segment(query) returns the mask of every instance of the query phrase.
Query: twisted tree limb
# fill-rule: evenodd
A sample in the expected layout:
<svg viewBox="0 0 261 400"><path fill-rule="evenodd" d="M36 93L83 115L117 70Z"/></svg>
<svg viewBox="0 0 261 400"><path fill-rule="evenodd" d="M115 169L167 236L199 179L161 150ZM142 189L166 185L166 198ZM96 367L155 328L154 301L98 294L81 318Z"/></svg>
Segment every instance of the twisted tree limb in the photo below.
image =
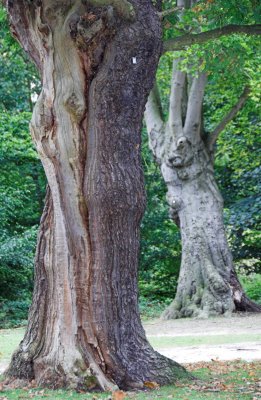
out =
<svg viewBox="0 0 261 400"><path fill-rule="evenodd" d="M236 115L244 106L249 96L250 90L250 89L247 85L239 98L237 102L224 117L216 127L212 133L208 137L207 141L207 145L210 150L212 149L220 133L224 130L228 123L232 121Z"/></svg>
<svg viewBox="0 0 261 400"><path fill-rule="evenodd" d="M231 24L223 27L214 29L206 32L202 32L197 34L188 33L183 35L176 38L170 39L165 41L163 47L163 53L169 51L178 51L186 49L186 47L190 46L194 44L201 44L207 42L208 40L215 39L220 38L218 37L229 35L235 33L241 33L249 35L261 35L261 24L251 25L235 25Z"/></svg>

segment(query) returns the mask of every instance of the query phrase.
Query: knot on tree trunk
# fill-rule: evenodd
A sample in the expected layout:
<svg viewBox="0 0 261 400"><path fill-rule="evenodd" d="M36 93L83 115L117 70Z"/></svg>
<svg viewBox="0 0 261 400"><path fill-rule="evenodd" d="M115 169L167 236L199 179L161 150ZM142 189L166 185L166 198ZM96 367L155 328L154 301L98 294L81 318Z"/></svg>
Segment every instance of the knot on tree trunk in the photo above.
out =
<svg viewBox="0 0 261 400"><path fill-rule="evenodd" d="M101 40L104 42L114 36L117 19L112 6L107 7L98 8L88 7L87 11L82 15L75 13L71 16L68 23L69 27L70 34L72 38L75 42L79 50L83 52L88 51L89 52L95 48L99 45Z"/></svg>

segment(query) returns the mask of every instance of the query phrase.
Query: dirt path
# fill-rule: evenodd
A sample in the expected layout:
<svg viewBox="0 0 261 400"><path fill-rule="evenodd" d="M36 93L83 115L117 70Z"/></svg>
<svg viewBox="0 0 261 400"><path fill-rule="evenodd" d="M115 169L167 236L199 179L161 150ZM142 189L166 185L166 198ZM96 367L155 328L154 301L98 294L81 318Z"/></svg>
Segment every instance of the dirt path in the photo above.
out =
<svg viewBox="0 0 261 400"><path fill-rule="evenodd" d="M181 363L205 361L211 361L212 359L231 360L240 358L249 361L257 359L261 359L261 314L236 314L231 318L227 318L221 317L204 320L187 319L164 321L158 320L150 321L143 324L148 338L154 347L161 353Z"/></svg>
<svg viewBox="0 0 261 400"><path fill-rule="evenodd" d="M148 321L143 324L146 331L147 336L153 347L163 354L171 358L180 363L192 363L202 361L210 361L213 359L228 360L241 359L248 361L259 359L261 360L261 314L237 314L230 318L214 318L207 320L186 319L165 321L157 320ZM0 373L5 370L12 353L15 349L23 336L23 329L5 330L0 331ZM1 349L4 343L10 347L6 353L5 357L1 357L1 353L5 349ZM7 340L3 343L3 337Z"/></svg>

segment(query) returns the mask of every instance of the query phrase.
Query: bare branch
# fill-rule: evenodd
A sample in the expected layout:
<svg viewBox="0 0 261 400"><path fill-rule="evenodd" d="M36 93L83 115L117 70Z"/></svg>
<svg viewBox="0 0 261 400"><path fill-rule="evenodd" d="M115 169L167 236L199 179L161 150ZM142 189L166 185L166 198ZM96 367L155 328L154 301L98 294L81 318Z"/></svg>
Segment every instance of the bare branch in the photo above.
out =
<svg viewBox="0 0 261 400"><path fill-rule="evenodd" d="M170 15L177 12L178 11L180 11L184 9L183 7L173 7L175 8L168 9L158 13L161 20Z"/></svg>
<svg viewBox="0 0 261 400"><path fill-rule="evenodd" d="M230 110L216 127L212 133L208 136L207 141L207 145L210 150L212 149L220 133L224 130L228 123L232 121L238 113L244 106L249 96L250 90L250 89L247 85L239 98L237 102Z"/></svg>
<svg viewBox="0 0 261 400"><path fill-rule="evenodd" d="M261 24L251 25L231 25L233 24L222 27L205 32L202 32L197 34L193 34L189 33L172 39L166 40L163 46L163 53L169 51L177 51L187 49L185 48L194 44L201 44L206 42L209 40L219 38L219 37L236 33L240 33L250 35L261 35Z"/></svg>
<svg viewBox="0 0 261 400"><path fill-rule="evenodd" d="M162 110L160 97L157 84L156 82L150 94L147 102L144 117L145 115L145 120L148 134L149 138L149 144L151 149L153 153L156 158L160 159L160 154L162 145L164 140L164 136L165 124L164 125Z"/></svg>
<svg viewBox="0 0 261 400"><path fill-rule="evenodd" d="M149 132L153 129L159 130L162 128L163 122L163 116L161 102L158 87L156 81L151 92L150 93L146 106L145 113L145 117L146 125Z"/></svg>
<svg viewBox="0 0 261 400"><path fill-rule="evenodd" d="M191 141L195 140L195 135L200 135L201 121L201 116L202 106L205 88L207 81L207 76L205 73L201 73L198 77L194 77L192 83L189 95L187 111L186 119L184 129L186 136L191 137Z"/></svg>
<svg viewBox="0 0 261 400"><path fill-rule="evenodd" d="M128 1L126 0L90 0L90 3L94 6L98 6L98 7L110 5L117 11L119 15L121 15L124 19L129 20L133 20L135 17L135 13L133 5Z"/></svg>
<svg viewBox="0 0 261 400"><path fill-rule="evenodd" d="M177 69L178 64L180 60L173 60L173 68L171 84L170 104L169 107L169 122L168 120L170 130L176 135L180 133L181 134L183 129L182 116L182 100L184 91L184 87L186 79L186 73L182 72Z"/></svg>

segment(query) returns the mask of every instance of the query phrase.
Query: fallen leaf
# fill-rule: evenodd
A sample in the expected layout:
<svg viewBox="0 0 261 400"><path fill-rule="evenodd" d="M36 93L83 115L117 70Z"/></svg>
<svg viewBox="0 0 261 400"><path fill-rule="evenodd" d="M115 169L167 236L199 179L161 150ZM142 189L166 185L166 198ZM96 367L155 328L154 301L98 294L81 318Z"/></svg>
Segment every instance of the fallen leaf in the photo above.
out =
<svg viewBox="0 0 261 400"><path fill-rule="evenodd" d="M124 400L122 399L126 398L126 393L122 391L114 391L112 394L112 400Z"/></svg>
<svg viewBox="0 0 261 400"><path fill-rule="evenodd" d="M145 381L144 384L145 387L152 389L159 389L160 386L159 385L157 382L149 381Z"/></svg>

